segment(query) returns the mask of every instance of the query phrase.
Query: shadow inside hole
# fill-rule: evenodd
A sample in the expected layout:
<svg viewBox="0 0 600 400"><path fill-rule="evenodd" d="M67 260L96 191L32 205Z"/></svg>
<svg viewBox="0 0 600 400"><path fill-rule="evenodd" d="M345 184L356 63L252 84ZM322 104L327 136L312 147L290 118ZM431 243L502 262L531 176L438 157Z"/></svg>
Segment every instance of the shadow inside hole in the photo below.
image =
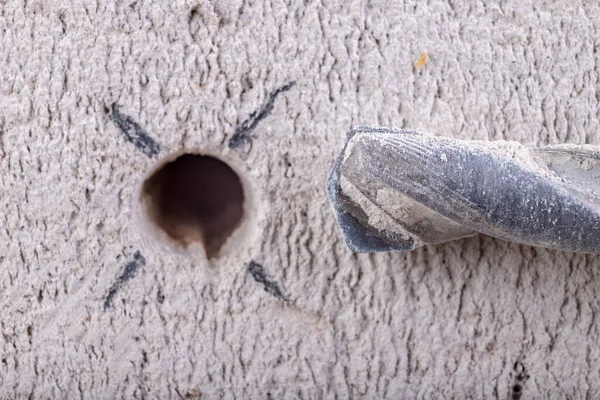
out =
<svg viewBox="0 0 600 400"><path fill-rule="evenodd" d="M145 181L142 190L142 195L145 201L150 218L157 225L173 240L185 247L194 242L203 244L208 259L217 256L222 246L233 232L240 226L243 217L244 193L239 176L224 162L211 156L192 154L185 154L164 165Z"/></svg>
<svg viewBox="0 0 600 400"><path fill-rule="evenodd" d="M515 384L512 389L512 399L515 400L520 400L522 395L522 386L519 384Z"/></svg>

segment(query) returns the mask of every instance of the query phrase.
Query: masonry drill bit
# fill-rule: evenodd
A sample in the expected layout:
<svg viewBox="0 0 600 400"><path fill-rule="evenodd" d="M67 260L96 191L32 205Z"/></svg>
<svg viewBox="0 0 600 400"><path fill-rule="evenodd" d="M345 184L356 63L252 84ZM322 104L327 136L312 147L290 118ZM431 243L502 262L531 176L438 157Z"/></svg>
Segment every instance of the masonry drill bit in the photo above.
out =
<svg viewBox="0 0 600 400"><path fill-rule="evenodd" d="M327 192L346 243L354 252L371 252L413 249L426 244L436 244L481 233L505 240L573 252L600 253L600 147L588 145L558 145L535 148L505 141L468 141L422 134L412 131L361 127L350 132L343 150L334 165L327 182Z"/></svg>

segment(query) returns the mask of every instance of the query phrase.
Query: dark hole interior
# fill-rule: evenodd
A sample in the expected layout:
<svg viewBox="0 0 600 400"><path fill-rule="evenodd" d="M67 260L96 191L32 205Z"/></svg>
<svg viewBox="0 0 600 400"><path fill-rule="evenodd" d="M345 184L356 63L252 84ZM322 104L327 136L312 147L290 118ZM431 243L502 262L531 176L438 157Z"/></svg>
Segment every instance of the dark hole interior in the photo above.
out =
<svg viewBox="0 0 600 400"><path fill-rule="evenodd" d="M518 384L515 384L513 387L513 392L516 393L520 393L522 390L522 386Z"/></svg>
<svg viewBox="0 0 600 400"><path fill-rule="evenodd" d="M243 215L244 194L240 178L227 164L216 158L203 155L185 154L166 164L145 181L143 188L143 193L151 219L171 238L185 247L195 241L202 244L208 257L211 258L218 255L219 251L228 238L241 223Z"/></svg>

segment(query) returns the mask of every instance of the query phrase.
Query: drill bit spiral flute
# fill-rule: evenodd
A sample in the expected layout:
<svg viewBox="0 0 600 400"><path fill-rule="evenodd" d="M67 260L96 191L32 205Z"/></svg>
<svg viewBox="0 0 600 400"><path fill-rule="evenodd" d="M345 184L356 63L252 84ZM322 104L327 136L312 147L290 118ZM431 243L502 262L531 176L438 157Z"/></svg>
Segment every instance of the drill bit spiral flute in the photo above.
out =
<svg viewBox="0 0 600 400"><path fill-rule="evenodd" d="M588 145L558 145L535 148L504 141L467 141L421 134L412 131L372 128L357 128L349 133L344 149L335 163L327 182L327 191L343 235L350 249L357 252L370 252L413 249L422 245L440 243L481 233L506 240L574 252L600 253L600 147Z"/></svg>

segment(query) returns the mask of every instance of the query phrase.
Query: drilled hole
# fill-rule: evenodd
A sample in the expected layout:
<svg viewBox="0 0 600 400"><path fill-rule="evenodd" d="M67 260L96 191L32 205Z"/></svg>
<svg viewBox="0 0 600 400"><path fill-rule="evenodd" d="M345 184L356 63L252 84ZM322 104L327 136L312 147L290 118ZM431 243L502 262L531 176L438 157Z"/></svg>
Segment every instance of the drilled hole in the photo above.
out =
<svg viewBox="0 0 600 400"><path fill-rule="evenodd" d="M185 248L194 243L199 243L203 246L208 257L212 258L218 255L221 248L234 231L240 226L244 213L244 191L239 177L231 167L215 157L193 154L185 154L172 161L167 163L150 176L144 183L142 193L150 219L171 239Z"/></svg>
<svg viewBox="0 0 600 400"><path fill-rule="evenodd" d="M522 395L522 386L519 384L515 384L512 389L512 399L515 400L520 400Z"/></svg>

